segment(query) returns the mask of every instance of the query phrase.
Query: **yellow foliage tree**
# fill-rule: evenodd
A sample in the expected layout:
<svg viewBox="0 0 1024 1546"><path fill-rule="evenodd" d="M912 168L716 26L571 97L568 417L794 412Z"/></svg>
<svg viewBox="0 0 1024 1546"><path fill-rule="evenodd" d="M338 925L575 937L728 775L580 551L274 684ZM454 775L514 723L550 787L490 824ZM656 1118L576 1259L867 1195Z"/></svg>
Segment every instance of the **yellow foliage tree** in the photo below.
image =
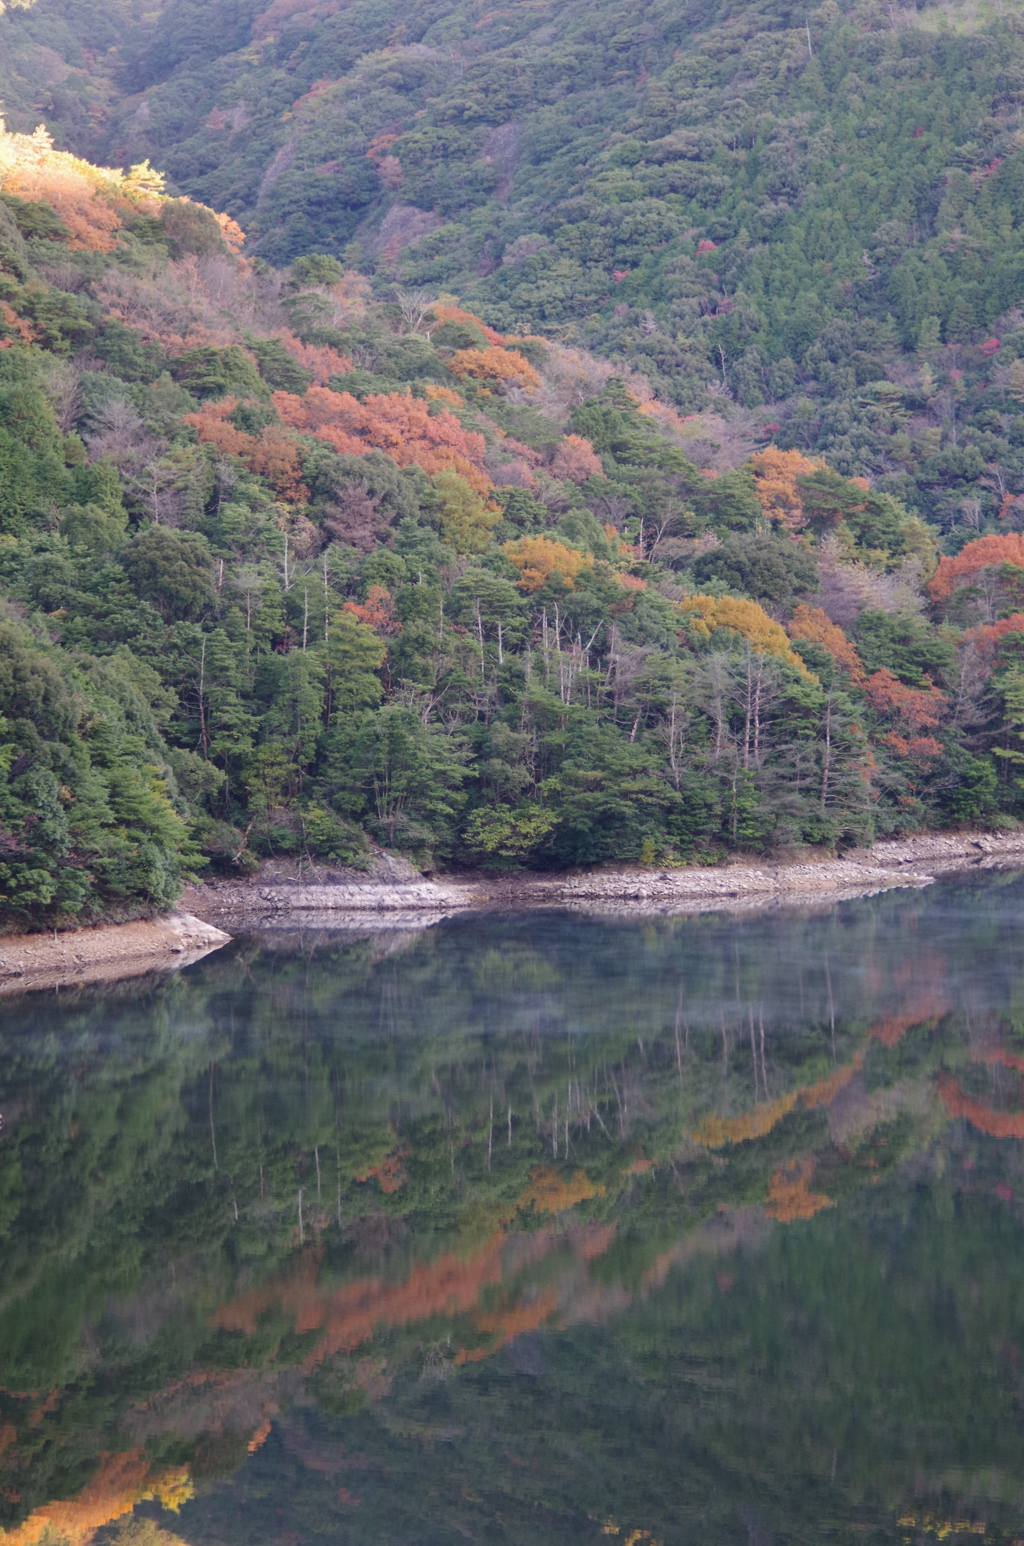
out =
<svg viewBox="0 0 1024 1546"><path fill-rule="evenodd" d="M493 528L501 516L501 512L488 504L463 476L453 471L445 470L436 474L431 480L440 499L442 527L445 538L461 554L479 553L486 548Z"/></svg>
<svg viewBox="0 0 1024 1546"><path fill-rule="evenodd" d="M503 551L520 573L518 583L521 589L528 593L536 592L554 576L558 575L567 589L572 589L580 573L593 567L594 557L546 537L523 537L503 545Z"/></svg>
<svg viewBox="0 0 1024 1546"><path fill-rule="evenodd" d="M801 530L807 521L796 480L821 469L825 464L819 459L811 459L796 450L781 450L772 446L754 455L750 461L756 484L756 493L764 515L770 520L793 531Z"/></svg>
<svg viewBox="0 0 1024 1546"><path fill-rule="evenodd" d="M755 651L775 658L790 666L812 681L817 680L791 646L783 627L772 620L756 602L728 596L718 598L700 595L686 598L679 604L681 610L692 617L691 627L708 638L715 628L729 628L747 639Z"/></svg>

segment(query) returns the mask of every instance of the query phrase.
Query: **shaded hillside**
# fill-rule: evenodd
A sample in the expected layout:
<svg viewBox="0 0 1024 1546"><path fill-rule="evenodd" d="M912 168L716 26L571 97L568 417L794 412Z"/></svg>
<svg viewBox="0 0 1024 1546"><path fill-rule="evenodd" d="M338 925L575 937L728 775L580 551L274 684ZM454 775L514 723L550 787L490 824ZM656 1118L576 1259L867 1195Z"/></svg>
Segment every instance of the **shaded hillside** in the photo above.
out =
<svg viewBox="0 0 1024 1546"><path fill-rule="evenodd" d="M770 3L692 10L605 0L489 9L480 3L383 9L376 3L298 5L298 0L185 0L155 10L107 0L39 0L0 19L0 85L18 126L31 130L41 113L67 145L105 161L159 163L179 190L232 213L249 232L249 251L279 265L313 249L344 255L376 280L453 292L501 330L540 329L588 344L644 373L661 395L692 412L717 392L735 427L771 424L780 443L823 454L845 475L867 476L952 532L985 530L1024 489L1016 409L1020 394L1021 152L1017 145L1024 52L1012 17L958 32L956 12L826 4L806 18Z"/></svg>

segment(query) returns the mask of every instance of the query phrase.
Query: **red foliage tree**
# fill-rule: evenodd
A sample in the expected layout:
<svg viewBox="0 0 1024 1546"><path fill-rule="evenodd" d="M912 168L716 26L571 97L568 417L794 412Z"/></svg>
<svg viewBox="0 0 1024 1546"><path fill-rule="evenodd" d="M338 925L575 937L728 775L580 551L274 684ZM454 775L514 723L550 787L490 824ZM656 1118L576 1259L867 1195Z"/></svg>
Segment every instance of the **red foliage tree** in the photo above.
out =
<svg viewBox="0 0 1024 1546"><path fill-rule="evenodd" d="M935 574L928 587L930 595L938 602L947 599L959 585L972 578L986 567L1008 565L1024 568L1024 533L1006 533L1005 534L984 536L968 543L955 557L942 557Z"/></svg>
<svg viewBox="0 0 1024 1546"><path fill-rule="evenodd" d="M592 477L604 477L603 466L592 445L585 437L569 433L559 442L550 465L550 470L553 477L582 484Z"/></svg>
<svg viewBox="0 0 1024 1546"><path fill-rule="evenodd" d="M311 434L333 446L340 454L363 454L372 447L383 451L401 466L418 465L428 474L448 470L458 472L479 493L488 495L493 485L482 468L486 446L482 435L464 429L456 417L446 410L432 415L426 402L407 394L375 394L360 402L351 395L313 386L303 397L276 391L273 399L286 426Z"/></svg>

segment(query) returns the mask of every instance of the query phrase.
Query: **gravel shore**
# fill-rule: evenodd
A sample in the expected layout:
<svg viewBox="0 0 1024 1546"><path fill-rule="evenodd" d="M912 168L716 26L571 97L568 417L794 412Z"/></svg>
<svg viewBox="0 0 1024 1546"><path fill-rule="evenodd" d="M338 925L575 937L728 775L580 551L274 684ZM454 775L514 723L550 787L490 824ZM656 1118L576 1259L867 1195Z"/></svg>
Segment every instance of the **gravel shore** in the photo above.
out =
<svg viewBox="0 0 1024 1546"><path fill-rule="evenodd" d="M270 928L335 929L375 927L415 932L459 911L547 907L666 916L711 911L821 904L871 895L891 888L928 886L940 873L1024 866L1024 833L972 833L924 835L888 842L835 859L780 863L739 862L710 868L642 869L624 867L550 875L424 877L409 862L387 853L376 854L367 872L295 865L293 861L267 861L251 880L215 880L187 889L178 912L162 919L49 934L0 936L0 996L31 989L98 982L181 967L229 941L232 932Z"/></svg>
<svg viewBox="0 0 1024 1546"><path fill-rule="evenodd" d="M278 925L316 913L320 922L334 914L340 927L355 916L400 914L407 919L418 914L442 915L470 908L579 907L672 913L745 906L792 905L865 896L889 888L927 885L940 873L977 868L1024 866L1024 833L927 835L884 843L834 859L663 869L611 868L551 875L460 876L426 879L407 862L382 854L368 872L302 869L278 860L248 881L218 880L189 890L184 903L199 917L230 921L231 926Z"/></svg>

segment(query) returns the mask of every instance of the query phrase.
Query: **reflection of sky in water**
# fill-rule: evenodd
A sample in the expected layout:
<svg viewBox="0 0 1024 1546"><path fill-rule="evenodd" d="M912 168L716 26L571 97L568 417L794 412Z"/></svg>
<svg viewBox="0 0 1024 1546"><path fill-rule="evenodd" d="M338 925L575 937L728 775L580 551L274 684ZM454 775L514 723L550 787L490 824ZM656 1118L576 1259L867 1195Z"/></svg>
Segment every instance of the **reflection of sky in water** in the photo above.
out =
<svg viewBox="0 0 1024 1546"><path fill-rule="evenodd" d="M4 1009L0 1146L0 1512L7 1546L99 1543L392 1541L1013 1539L1024 1530L1018 1425L1024 1405L1020 1137L1024 1135L1023 881L1000 875L824 909L656 921L543 915L459 918L420 934L298 932L240 941L172 980L12 1001Z"/></svg>

